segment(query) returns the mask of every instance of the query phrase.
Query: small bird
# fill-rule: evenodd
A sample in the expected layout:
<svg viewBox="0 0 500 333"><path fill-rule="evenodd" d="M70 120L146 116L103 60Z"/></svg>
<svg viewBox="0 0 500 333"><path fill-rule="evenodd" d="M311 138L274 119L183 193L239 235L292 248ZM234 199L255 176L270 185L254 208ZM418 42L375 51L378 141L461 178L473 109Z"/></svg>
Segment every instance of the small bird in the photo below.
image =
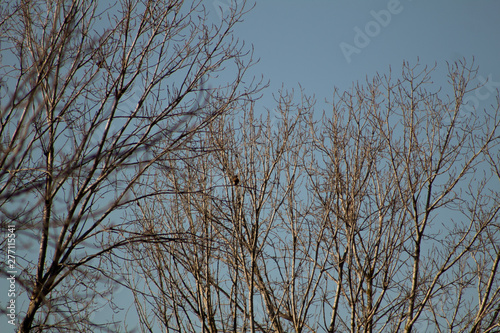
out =
<svg viewBox="0 0 500 333"><path fill-rule="evenodd" d="M231 180L233 184L234 186L235 184L235 186L239 184L239 179L237 175L233 175L231 178Z"/></svg>

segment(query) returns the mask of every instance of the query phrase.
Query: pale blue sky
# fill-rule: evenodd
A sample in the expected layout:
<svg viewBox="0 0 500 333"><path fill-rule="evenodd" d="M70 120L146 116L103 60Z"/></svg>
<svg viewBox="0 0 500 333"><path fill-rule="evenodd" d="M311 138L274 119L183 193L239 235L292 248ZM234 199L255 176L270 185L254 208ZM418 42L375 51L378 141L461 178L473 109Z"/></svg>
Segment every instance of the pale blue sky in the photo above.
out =
<svg viewBox="0 0 500 333"><path fill-rule="evenodd" d="M500 19L500 0L467 1L459 0L432 1L422 0L399 0L354 1L320 0L305 1L291 0L261 0L238 27L236 33L239 38L255 46L255 58L261 58L259 63L251 72L256 75L264 74L265 79L270 80L271 86L266 92L263 101L266 105L271 102L270 96L283 86L288 89L298 88L299 82L307 94L314 94L320 103L331 96L334 85L345 90L355 81L371 77L375 72L386 73L390 65L395 73L400 72L403 59L415 64L419 56L420 63L432 65L437 62L438 66L436 74L444 79L446 74L446 61L452 61L465 56L469 61L473 55L481 76L490 78L495 82L500 82ZM372 36L366 46L361 43L367 43L358 37L359 53L351 53L349 63L340 46L342 42L356 47L356 27L366 33L367 27ZM243 0L207 0L211 5L207 9L214 10L216 6L240 4ZM382 16L384 26L375 19L372 11ZM381 14L381 10L392 13L390 18Z"/></svg>
<svg viewBox="0 0 500 333"><path fill-rule="evenodd" d="M256 58L260 58L260 62L253 68L250 74L270 81L270 87L264 91L260 105L273 109L272 93L276 94L281 87L298 90L300 84L308 94L317 96L319 111L326 106L321 103L326 99L331 100L334 86L344 89L349 88L353 82L370 77L377 72L386 73L390 65L397 74L400 70L403 59L415 64L420 57L420 63L432 65L437 61L438 67L436 74L445 78L447 61L453 61L461 57L469 59L474 56L480 75L493 81L492 87L500 87L500 0L481 0L477 1L451 0L434 1L424 0L386 0L364 1L330 0L258 0L255 8L245 16L245 21L236 28L236 36L248 44L253 44ZM366 46L358 47L359 53L350 54L350 63L340 48L341 42L356 47L356 28L366 32L367 27L372 36ZM220 19L215 13L219 5L226 10L232 5L241 4L243 0L202 0L214 20ZM383 24L378 23L372 12L382 15L389 7L394 13ZM481 100L482 106L487 107L492 101L485 103ZM106 312L97 315L102 317L110 315ZM5 290L5 280L1 290Z"/></svg>

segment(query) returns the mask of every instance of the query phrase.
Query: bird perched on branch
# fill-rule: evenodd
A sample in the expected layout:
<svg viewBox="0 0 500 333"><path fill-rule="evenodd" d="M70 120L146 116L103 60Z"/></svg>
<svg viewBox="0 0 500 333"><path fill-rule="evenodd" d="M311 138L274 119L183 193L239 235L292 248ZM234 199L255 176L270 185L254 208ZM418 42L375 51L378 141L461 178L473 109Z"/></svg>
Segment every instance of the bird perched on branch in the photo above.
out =
<svg viewBox="0 0 500 333"><path fill-rule="evenodd" d="M236 186L237 185L239 184L239 179L237 175L233 175L232 177L231 175L231 180L232 184Z"/></svg>

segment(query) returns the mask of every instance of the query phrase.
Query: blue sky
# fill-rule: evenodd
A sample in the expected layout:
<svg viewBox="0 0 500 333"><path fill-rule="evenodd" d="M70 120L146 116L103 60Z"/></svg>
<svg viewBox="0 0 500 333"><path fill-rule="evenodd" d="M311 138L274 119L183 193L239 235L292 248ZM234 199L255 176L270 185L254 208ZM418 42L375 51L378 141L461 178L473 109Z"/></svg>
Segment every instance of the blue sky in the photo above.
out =
<svg viewBox="0 0 500 333"><path fill-rule="evenodd" d="M249 74L270 81L270 87L264 91L264 96L258 105L273 109L272 94L276 94L281 87L298 90L300 83L306 94L316 95L319 111L327 106L322 103L326 99L331 100L334 86L345 91L355 82L373 76L376 72L387 73L390 65L395 73L400 72L403 59L415 65L418 57L423 65L432 65L437 62L436 76L444 80L446 73L446 62L465 57L469 60L474 57L480 76L492 80L490 87L500 87L500 19L500 0L480 0L476 1L452 0L433 1L423 0L386 0L364 1L330 0L258 0L254 9L244 17L245 21L235 28L236 37L254 46L254 57L261 59ZM241 4L243 0L202 0L215 20L220 19L215 13L220 5L226 10L232 5ZM489 90L483 90L484 99L479 100L485 108L493 101ZM346 56L340 45L349 45L357 48L359 52ZM369 40L357 35L360 30ZM97 315L109 317L109 312Z"/></svg>
<svg viewBox="0 0 500 333"><path fill-rule="evenodd" d="M486 79L489 75L492 82L500 82L500 19L500 0L467 1L387 0L365 1L312 0L308 1L286 0L257 1L255 8L245 16L245 21L236 28L236 36L255 47L255 57L261 59L251 72L257 76L263 74L265 79L270 80L270 88L265 91L264 104L272 103L271 95L283 87L297 90L300 84L308 95L314 95L320 104L326 99L331 100L333 88L347 89L356 81L372 77L376 72L387 73L390 65L395 73L400 72L403 59L415 65L418 57L422 65L433 65L437 61L436 79L444 79L447 72L446 62L465 57L470 61L475 56L475 64L479 66L479 74ZM226 9L232 5L241 4L243 0L208 0L210 11L220 6ZM342 43L358 48L359 53L345 54L340 47ZM362 31L369 40L363 39L357 31Z"/></svg>

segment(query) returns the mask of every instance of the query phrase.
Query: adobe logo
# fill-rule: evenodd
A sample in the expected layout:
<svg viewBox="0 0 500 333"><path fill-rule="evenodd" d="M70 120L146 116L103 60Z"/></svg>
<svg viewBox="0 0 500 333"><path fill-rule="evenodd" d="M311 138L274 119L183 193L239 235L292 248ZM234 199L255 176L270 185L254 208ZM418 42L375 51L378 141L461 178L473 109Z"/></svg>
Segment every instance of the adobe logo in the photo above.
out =
<svg viewBox="0 0 500 333"><path fill-rule="evenodd" d="M356 25L353 29L355 33L353 40L353 45L342 41L339 45L342 52L347 62L350 64L352 55L361 53L361 49L366 47L371 43L371 39L379 35L383 27L387 27L390 23L393 15L396 15L402 12L403 8L399 0L388 0L387 9L383 9L378 11L371 10L370 15L375 19L366 23L363 30Z"/></svg>

